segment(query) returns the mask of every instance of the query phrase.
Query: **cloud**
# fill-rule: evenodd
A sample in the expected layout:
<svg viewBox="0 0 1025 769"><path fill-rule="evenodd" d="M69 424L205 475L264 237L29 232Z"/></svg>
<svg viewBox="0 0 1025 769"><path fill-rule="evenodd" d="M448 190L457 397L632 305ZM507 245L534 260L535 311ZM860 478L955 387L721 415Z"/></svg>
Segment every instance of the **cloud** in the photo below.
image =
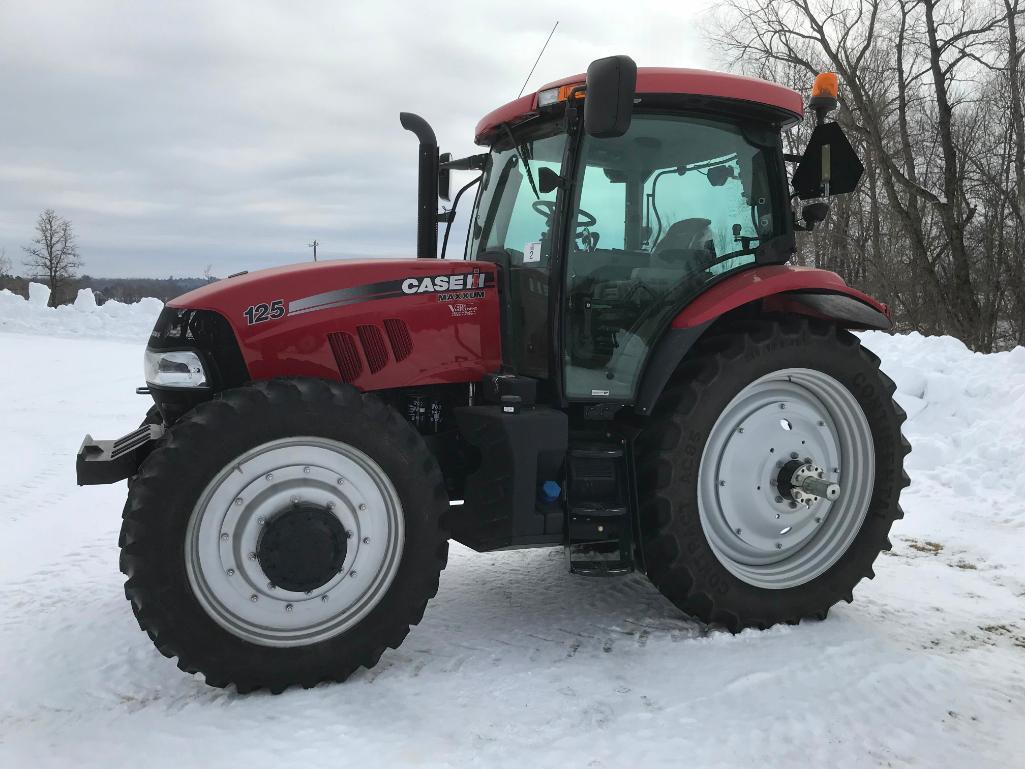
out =
<svg viewBox="0 0 1025 769"><path fill-rule="evenodd" d="M108 276L198 274L210 263L216 275L310 258L305 244L317 237L326 257L413 255L417 142L397 124L400 109L421 113L435 126L443 151L473 153L472 130L483 113L515 97L555 18L561 24L527 89L585 69L591 59L612 53L629 53L642 65L707 66L711 60L694 31L703 4L648 2L515 3L275 2L35 2L9 0L0 5L0 244L17 257L41 209L52 206L74 222L88 273Z"/></svg>

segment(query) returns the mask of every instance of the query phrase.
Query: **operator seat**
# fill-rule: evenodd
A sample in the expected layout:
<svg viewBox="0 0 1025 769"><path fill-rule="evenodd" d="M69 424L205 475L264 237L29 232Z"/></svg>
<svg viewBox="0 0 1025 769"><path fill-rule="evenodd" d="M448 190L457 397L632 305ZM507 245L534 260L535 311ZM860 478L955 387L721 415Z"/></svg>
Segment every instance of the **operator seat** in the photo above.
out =
<svg viewBox="0 0 1025 769"><path fill-rule="evenodd" d="M681 220L673 223L655 246L652 253L656 256L667 251L692 250L714 251L714 247L708 247L710 242L714 243L714 237L710 228L711 220L696 217Z"/></svg>

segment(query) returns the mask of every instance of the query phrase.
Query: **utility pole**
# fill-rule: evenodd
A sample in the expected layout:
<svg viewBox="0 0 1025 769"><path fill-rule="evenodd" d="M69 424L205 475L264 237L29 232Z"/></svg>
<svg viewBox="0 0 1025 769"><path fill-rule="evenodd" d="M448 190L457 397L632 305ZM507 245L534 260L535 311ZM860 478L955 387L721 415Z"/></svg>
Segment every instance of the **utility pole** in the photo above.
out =
<svg viewBox="0 0 1025 769"><path fill-rule="evenodd" d="M317 250L319 243L316 239L313 242L308 244L308 247L311 247L313 250L314 261L317 261Z"/></svg>

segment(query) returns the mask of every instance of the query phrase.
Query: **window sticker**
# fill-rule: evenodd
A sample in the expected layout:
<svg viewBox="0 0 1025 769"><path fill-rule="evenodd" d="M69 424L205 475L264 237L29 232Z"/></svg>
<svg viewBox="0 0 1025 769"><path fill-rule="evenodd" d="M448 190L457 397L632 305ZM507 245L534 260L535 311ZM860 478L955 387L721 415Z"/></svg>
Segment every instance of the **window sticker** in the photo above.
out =
<svg viewBox="0 0 1025 769"><path fill-rule="evenodd" d="M535 242L527 242L524 247L524 263L536 263L541 261L541 241Z"/></svg>

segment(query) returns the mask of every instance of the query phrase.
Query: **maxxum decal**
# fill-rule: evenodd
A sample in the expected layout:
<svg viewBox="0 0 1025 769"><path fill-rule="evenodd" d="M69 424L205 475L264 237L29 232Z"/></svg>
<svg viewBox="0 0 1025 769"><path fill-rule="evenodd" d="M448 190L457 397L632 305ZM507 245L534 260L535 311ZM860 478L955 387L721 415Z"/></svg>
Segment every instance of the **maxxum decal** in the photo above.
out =
<svg viewBox="0 0 1025 769"><path fill-rule="evenodd" d="M491 283L489 274L476 270L466 273L411 277L403 279L385 281L329 291L289 302L287 314L292 315L334 308L369 301L432 293L439 295L439 301L478 299L484 298L484 291Z"/></svg>

